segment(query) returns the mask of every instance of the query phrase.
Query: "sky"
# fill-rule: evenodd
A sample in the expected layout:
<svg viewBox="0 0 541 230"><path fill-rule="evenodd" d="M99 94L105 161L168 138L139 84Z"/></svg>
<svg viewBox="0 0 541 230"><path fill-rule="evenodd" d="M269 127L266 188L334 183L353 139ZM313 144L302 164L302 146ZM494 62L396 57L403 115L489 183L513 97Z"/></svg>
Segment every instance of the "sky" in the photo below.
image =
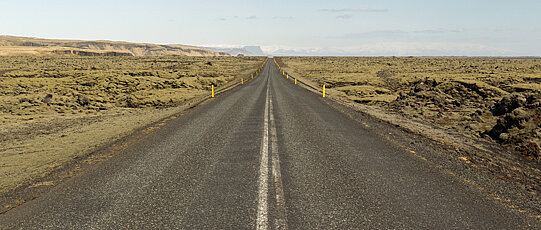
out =
<svg viewBox="0 0 541 230"><path fill-rule="evenodd" d="M156 0L149 1L133 0L92 0L0 0L0 35L8 35L58 39L107 40L203 46L234 47L249 45L259 45L268 55L334 55L357 56L541 56L541 0L332 0L265 0L196 0L192 1Z"/></svg>

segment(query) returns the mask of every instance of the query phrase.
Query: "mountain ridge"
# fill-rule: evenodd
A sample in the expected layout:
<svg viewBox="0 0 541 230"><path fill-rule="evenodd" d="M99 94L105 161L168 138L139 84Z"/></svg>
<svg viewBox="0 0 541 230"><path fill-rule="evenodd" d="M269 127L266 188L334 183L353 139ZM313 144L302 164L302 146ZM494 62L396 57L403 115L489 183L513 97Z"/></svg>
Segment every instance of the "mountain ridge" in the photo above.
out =
<svg viewBox="0 0 541 230"><path fill-rule="evenodd" d="M0 56L163 56L167 55L186 56L230 56L222 52L217 52L199 47L176 44L165 44L139 43L119 41L97 40L73 40L51 39L46 39L30 37L24 37L4 35L0 35Z"/></svg>

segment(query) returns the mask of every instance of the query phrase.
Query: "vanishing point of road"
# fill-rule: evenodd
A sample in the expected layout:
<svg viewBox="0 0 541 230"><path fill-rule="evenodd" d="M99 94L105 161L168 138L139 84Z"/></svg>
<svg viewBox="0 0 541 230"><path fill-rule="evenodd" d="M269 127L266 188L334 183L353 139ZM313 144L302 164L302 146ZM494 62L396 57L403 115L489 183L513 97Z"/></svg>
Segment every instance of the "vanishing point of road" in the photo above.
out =
<svg viewBox="0 0 541 230"><path fill-rule="evenodd" d="M269 58L259 75L253 80L220 95L168 121L162 126L122 150L109 159L97 164L35 199L0 215L0 229L7 229L375 229L387 228L410 229L502 229L535 228L539 223L509 208L422 160L369 128L371 120L364 121L364 125L341 112L340 107L328 99L299 87L283 77L273 60Z"/></svg>

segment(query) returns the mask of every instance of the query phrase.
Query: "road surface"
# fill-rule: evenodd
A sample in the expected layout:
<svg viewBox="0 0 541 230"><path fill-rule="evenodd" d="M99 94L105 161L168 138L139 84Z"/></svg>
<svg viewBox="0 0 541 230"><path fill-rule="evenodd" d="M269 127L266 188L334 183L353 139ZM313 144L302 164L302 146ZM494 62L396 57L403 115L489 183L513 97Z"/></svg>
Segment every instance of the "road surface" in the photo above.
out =
<svg viewBox="0 0 541 230"><path fill-rule="evenodd" d="M173 119L116 154L109 160L101 162L36 199L0 215L0 229L217 229L314 229L433 228L506 229L529 228L539 223L509 208L422 160L329 105L329 100L303 89L281 75L273 60L269 59L258 77Z"/></svg>

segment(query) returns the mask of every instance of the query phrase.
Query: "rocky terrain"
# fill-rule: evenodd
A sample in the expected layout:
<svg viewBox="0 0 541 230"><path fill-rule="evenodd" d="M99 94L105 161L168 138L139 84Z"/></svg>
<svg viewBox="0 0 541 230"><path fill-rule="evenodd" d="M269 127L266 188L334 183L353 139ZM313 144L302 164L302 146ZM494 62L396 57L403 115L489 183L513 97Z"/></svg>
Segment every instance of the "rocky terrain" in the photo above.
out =
<svg viewBox="0 0 541 230"><path fill-rule="evenodd" d="M192 46L180 45L176 44L166 45L143 43L136 43L112 41L92 41L64 40L44 39L24 37L6 36L0 36L0 56L162 56L166 55L187 56L230 56L225 53L215 52L210 50Z"/></svg>
<svg viewBox="0 0 541 230"><path fill-rule="evenodd" d="M439 58L417 57L280 57L279 64L287 71L325 86L339 98L376 107L411 118L420 119L442 128L498 143L532 161L541 162L541 59L515 58L460 58L445 57Z"/></svg>
<svg viewBox="0 0 541 230"><path fill-rule="evenodd" d="M263 61L263 57L114 57L30 57L0 57L0 194L28 184L76 159L84 157L103 146L161 119L181 112L191 105L193 101L210 94L211 85L220 88L238 81L242 78L249 79Z"/></svg>

